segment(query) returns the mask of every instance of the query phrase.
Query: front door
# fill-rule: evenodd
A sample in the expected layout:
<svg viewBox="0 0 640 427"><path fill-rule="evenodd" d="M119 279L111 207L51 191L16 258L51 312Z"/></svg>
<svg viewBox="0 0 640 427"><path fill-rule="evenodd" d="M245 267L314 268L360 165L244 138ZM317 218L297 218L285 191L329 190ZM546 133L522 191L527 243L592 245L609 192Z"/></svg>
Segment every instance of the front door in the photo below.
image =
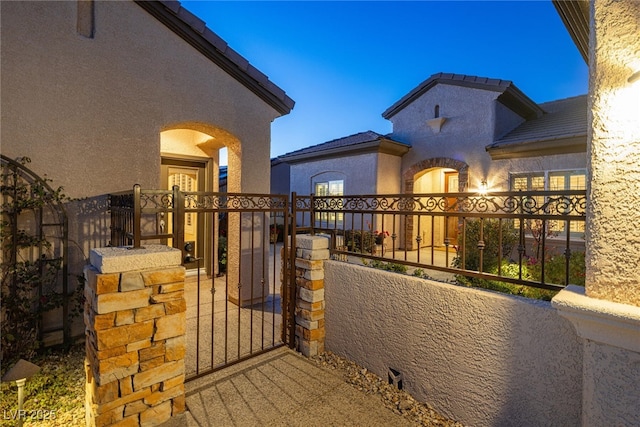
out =
<svg viewBox="0 0 640 427"><path fill-rule="evenodd" d="M163 188L169 190L177 185L181 191L186 192L205 191L210 190L207 180L209 168L210 168L209 161L205 159L199 160L172 158L165 158L163 157L161 161L161 179L163 184ZM185 213L184 236L185 246L190 245L188 249L184 249L195 259L200 259L200 262L194 261L185 264L186 269L192 269L198 267L198 263L202 266L207 266L211 263L206 262L205 252L209 252L204 243L206 239L198 238L199 235L204 235L205 227L205 223L204 216L193 213ZM168 217L166 223L171 233L171 222ZM171 246L171 241L166 243Z"/></svg>
<svg viewBox="0 0 640 427"><path fill-rule="evenodd" d="M458 217L453 216L449 217L446 217L447 224L446 231L446 236L448 239L450 245L457 245L458 227ZM459 193L459 179L458 172L445 172L445 193ZM455 204L457 200L454 198L448 198L447 201L449 206L453 206L452 210L456 210Z"/></svg>

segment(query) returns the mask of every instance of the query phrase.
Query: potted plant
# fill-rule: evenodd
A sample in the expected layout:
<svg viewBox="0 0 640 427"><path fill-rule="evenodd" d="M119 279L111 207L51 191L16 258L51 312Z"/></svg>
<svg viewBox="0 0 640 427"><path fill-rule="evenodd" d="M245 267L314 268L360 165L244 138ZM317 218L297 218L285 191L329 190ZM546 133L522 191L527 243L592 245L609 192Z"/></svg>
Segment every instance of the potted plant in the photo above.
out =
<svg viewBox="0 0 640 427"><path fill-rule="evenodd" d="M274 224L270 226L270 242L272 243L276 243L278 240L278 236L279 238L280 231L277 225L275 224Z"/></svg>
<svg viewBox="0 0 640 427"><path fill-rule="evenodd" d="M389 236L389 233L386 231L376 231L375 234L375 242L377 245L381 245L384 243L384 239Z"/></svg>

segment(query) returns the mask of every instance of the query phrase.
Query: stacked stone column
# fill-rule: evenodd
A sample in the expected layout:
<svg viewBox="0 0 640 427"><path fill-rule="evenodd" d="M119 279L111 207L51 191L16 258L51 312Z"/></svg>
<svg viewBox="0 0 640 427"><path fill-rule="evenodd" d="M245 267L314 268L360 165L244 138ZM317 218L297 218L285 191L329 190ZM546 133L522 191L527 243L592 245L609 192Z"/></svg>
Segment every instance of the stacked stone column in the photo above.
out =
<svg viewBox="0 0 640 427"><path fill-rule="evenodd" d="M180 264L181 251L161 246L154 246L146 249L132 250L121 248L105 248L92 251L91 258L92 265L85 268L86 284L85 288L86 362L86 420L88 426L153 426L158 425L185 411L185 396L184 391L185 363L186 303L184 297L184 269Z"/></svg>
<svg viewBox="0 0 640 427"><path fill-rule="evenodd" d="M295 316L296 326L296 348L304 355L308 357L324 352L325 335L324 316L325 305L324 294L324 260L329 259L328 236L296 236L296 258L295 262L296 276L296 303Z"/></svg>

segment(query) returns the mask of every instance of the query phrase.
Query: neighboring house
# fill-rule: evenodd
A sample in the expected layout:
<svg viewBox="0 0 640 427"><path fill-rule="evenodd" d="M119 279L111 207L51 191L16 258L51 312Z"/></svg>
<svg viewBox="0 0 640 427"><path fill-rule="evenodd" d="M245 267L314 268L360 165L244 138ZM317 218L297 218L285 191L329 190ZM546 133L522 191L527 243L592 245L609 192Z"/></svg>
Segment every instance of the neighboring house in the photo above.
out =
<svg viewBox="0 0 640 427"><path fill-rule="evenodd" d="M431 76L386 110L382 115L393 123L393 132L384 136L370 131L327 142L283 155L278 159L291 165L291 190L302 194L333 195L380 194L402 193L407 194L491 191L584 189L586 174L587 95L539 104L535 103L509 81L454 74L439 73ZM443 242L442 227L435 226L436 241ZM421 236L423 242L430 242L430 236ZM448 227L455 234L456 227ZM563 226L557 225L559 233Z"/></svg>
<svg viewBox="0 0 640 427"><path fill-rule="evenodd" d="M273 194L281 194L288 195L290 191L290 165L284 162L277 158L273 158L271 161L271 181L270 192Z"/></svg>
<svg viewBox="0 0 640 427"><path fill-rule="evenodd" d="M397 176L401 163L402 156L410 150L409 145L401 143L372 131L367 131L289 153L279 157L280 161L290 165L290 176L291 190L300 194L335 195L378 194L399 193L401 189L398 184Z"/></svg>
<svg viewBox="0 0 640 427"><path fill-rule="evenodd" d="M269 182L271 122L275 119L290 112L295 103L281 89L230 47L200 20L176 2L152 1L64 1L60 2L1 2L1 66L2 154L10 158L26 156L31 158L30 168L39 175L51 178L54 186L63 186L67 195L80 200L69 204L70 272L79 276L91 248L109 244L108 193L132 189L134 183L146 188L169 188L176 183L186 190L218 190L219 149L228 149L228 190L234 192L269 193Z"/></svg>

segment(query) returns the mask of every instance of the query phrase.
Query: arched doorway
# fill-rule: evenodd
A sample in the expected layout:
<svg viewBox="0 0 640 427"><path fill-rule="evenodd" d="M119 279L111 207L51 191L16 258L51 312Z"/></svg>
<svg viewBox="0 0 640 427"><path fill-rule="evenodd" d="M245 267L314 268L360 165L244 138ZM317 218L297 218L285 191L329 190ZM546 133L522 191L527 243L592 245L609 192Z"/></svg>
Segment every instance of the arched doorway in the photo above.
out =
<svg viewBox="0 0 640 427"><path fill-rule="evenodd" d="M429 158L416 163L406 170L403 175L405 193L410 194L456 193L466 191L468 186L468 165L464 162L449 158ZM419 225L413 222L418 220L408 216L405 239L405 245L408 250L412 250L430 246L455 245L457 240L457 220L453 217L445 219L440 218L432 223L426 216Z"/></svg>
<svg viewBox="0 0 640 427"><path fill-rule="evenodd" d="M226 190L231 191L238 191L240 187L240 141L230 133L221 128L200 123L182 123L165 128L160 134L161 154L161 188L169 190L176 184L182 191L218 192L220 188L220 166L227 166L227 174ZM213 229L219 230L220 218L213 218L187 213L185 217L185 246L190 243L188 253L196 260L185 264L186 269L195 269L198 265L205 266L206 274L217 274L218 241L197 237L209 235ZM226 150L226 165L221 165L220 152ZM172 227L168 217L165 221L167 228Z"/></svg>

